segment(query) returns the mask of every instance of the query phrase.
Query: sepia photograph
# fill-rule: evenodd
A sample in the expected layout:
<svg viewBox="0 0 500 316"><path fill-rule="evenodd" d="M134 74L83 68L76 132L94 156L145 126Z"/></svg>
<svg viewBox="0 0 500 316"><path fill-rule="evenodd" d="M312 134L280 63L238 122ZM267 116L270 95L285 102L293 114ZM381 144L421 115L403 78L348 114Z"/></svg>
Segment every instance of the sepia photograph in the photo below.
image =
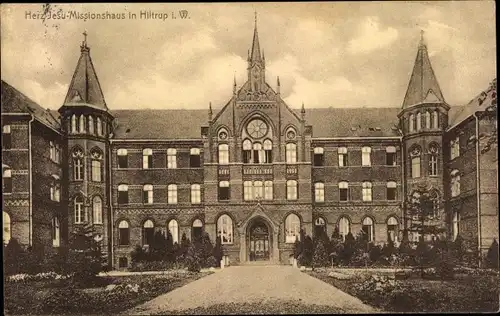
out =
<svg viewBox="0 0 500 316"><path fill-rule="evenodd" d="M494 1L350 1L342 2L140 3L0 4L3 285L4 315L151 315L497 313L500 308L496 45L496 7Z"/></svg>

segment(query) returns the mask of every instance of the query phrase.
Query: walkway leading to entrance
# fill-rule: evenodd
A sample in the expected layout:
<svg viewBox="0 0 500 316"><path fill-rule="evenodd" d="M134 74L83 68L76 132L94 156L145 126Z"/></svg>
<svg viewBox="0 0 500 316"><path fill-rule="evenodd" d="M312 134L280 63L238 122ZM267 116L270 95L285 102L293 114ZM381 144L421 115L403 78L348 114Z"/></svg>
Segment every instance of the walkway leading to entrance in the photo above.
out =
<svg viewBox="0 0 500 316"><path fill-rule="evenodd" d="M127 314L140 315L160 314L168 311L183 310L200 307L206 307L217 304L228 303L239 303L262 302L279 300L300 301L305 304L315 304L335 307L346 313L364 313L377 312L374 308L364 304L358 299L349 295L330 285L289 266L233 266L195 281L129 310Z"/></svg>

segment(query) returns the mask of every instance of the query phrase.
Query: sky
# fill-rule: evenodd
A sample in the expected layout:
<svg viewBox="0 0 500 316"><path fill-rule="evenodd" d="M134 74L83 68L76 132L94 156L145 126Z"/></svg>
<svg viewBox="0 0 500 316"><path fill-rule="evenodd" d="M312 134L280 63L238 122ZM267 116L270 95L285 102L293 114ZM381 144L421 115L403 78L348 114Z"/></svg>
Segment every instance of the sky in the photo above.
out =
<svg viewBox="0 0 500 316"><path fill-rule="evenodd" d="M1 78L44 107L56 110L62 105L80 54L80 46L85 30L90 53L109 109L204 109L211 101L214 108L220 108L231 98L233 79L240 88L247 78L247 53L251 48L256 10L260 46L266 53L266 81L275 89L277 75L281 83L281 96L290 107L297 108L304 102L306 108L321 107L401 107L415 59L422 29L432 65L447 103L451 105L463 105L486 88L496 75L495 3L490 1L404 2L382 2L246 3L146 4L62 4L50 6L50 13L69 16L71 11L79 14L96 13L124 14L126 19L29 19L43 12L42 4L1 4ZM166 19L140 19L140 11L168 14ZM179 10L187 10L189 18L181 19ZM136 14L136 20L128 14Z"/></svg>

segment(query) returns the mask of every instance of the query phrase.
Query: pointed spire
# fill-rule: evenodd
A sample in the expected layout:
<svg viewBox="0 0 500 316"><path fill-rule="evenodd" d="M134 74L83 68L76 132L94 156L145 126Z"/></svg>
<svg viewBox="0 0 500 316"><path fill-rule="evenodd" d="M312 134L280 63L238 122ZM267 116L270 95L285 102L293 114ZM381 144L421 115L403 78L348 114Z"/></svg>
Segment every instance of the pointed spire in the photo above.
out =
<svg viewBox="0 0 500 316"><path fill-rule="evenodd" d="M209 103L209 107L208 116L210 122L212 119L213 112L212 111L212 105L210 101Z"/></svg>
<svg viewBox="0 0 500 316"><path fill-rule="evenodd" d="M439 84L435 75L428 55L427 48L423 36L424 32L421 29L421 36L417 54L405 97L403 103L402 108L405 109L417 104L428 102L445 102Z"/></svg>
<svg viewBox="0 0 500 316"><path fill-rule="evenodd" d="M80 47L81 49L81 54L76 67L63 105L75 106L78 105L84 105L99 109L104 111L108 111L106 103L98 80L97 75L90 56L90 49L87 44L87 31L83 32L84 38Z"/></svg>
<svg viewBox="0 0 500 316"><path fill-rule="evenodd" d="M234 74L233 92L234 96L236 93L237 88L236 90L237 85L236 82L236 78Z"/></svg>
<svg viewBox="0 0 500 316"><path fill-rule="evenodd" d="M277 93L279 96L280 92L280 80L278 75L277 77Z"/></svg>
<svg viewBox="0 0 500 316"><path fill-rule="evenodd" d="M260 50L260 46L258 37L257 24L257 12L255 12L255 20L254 33L252 45L252 49L251 56L250 55L251 60L255 62L256 61L261 60Z"/></svg>

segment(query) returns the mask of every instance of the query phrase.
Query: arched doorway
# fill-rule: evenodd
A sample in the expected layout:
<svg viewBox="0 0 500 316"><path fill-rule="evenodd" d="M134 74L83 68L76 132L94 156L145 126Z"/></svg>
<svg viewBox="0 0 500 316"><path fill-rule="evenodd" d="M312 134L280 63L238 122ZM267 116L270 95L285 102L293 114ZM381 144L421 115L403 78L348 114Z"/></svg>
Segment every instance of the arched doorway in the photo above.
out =
<svg viewBox="0 0 500 316"><path fill-rule="evenodd" d="M256 219L249 226L247 236L248 258L249 261L269 261L271 258L272 249L271 244L271 234L269 226L261 219Z"/></svg>

